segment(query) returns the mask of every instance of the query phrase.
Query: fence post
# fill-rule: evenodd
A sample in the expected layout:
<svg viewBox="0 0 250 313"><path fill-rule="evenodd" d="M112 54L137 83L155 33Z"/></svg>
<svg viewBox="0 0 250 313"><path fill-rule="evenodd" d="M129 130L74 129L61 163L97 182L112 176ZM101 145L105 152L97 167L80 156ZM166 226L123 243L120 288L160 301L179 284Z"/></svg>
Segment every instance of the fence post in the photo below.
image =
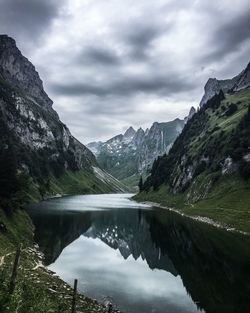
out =
<svg viewBox="0 0 250 313"><path fill-rule="evenodd" d="M9 289L9 293L12 294L14 291L16 283L17 271L18 266L21 252L21 249L22 245L20 244L17 249L16 252L13 266L12 273L10 281Z"/></svg>
<svg viewBox="0 0 250 313"><path fill-rule="evenodd" d="M77 289L77 285L78 281L76 278L74 281L74 288L72 302L72 311L70 312L75 313L76 313L76 301Z"/></svg>

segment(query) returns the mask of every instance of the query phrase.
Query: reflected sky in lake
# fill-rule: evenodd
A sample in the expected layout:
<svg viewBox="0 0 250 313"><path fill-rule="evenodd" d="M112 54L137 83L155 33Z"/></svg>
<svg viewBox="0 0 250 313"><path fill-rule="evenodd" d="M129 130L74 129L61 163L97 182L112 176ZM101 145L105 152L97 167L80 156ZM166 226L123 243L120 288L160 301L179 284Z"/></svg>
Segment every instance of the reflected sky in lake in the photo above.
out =
<svg viewBox="0 0 250 313"><path fill-rule="evenodd" d="M57 272L58 274L69 282L72 282L72 277L79 277L80 280L79 285L82 292L89 296L100 299L110 296L122 308L128 312L165 312L166 308L172 312L197 312L196 306L188 295L179 276L175 277L171 273L158 269L151 270L148 266L147 262L140 257L136 260L130 255L126 260L121 256L120 252L109 247L99 239L88 238L81 236L63 251L56 263L51 265L50 269Z"/></svg>

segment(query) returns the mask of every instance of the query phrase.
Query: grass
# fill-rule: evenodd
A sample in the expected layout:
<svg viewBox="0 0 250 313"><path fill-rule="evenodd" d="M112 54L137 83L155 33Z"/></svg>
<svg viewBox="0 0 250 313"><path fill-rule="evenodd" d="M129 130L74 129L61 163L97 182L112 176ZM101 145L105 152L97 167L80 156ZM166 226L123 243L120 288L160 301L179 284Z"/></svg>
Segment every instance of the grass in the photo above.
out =
<svg viewBox="0 0 250 313"><path fill-rule="evenodd" d="M209 119L201 133L190 143L189 150L190 155L194 157L203 152L203 145L205 141L210 141L212 136L216 139L220 139L221 133L223 131L225 135L224 141L228 140L231 135L232 130L238 125L240 121L247 112L250 96L250 90L246 89L235 93L231 95L226 93L225 97L226 97L218 108L214 110L210 109L206 111L209 117ZM227 116L225 113L228 108L234 102L237 106L237 111L233 114L231 116ZM223 106L225 109L221 110ZM226 147L226 141L225 144Z"/></svg>
<svg viewBox="0 0 250 313"><path fill-rule="evenodd" d="M250 233L250 183L243 180L237 176L225 176L216 182L212 189L205 198L194 203L187 203L187 197L188 191L182 193L172 194L166 185L164 185L157 191L143 192L134 196L135 200L142 201L148 201L155 202L167 207L172 207L187 215L196 216L201 216L210 218L213 220L238 230Z"/></svg>
<svg viewBox="0 0 250 313"><path fill-rule="evenodd" d="M55 196L59 194L61 195L86 194L91 194L112 193L116 192L114 183L108 181L105 183L98 179L93 172L85 170L81 170L76 172L66 171L63 175L58 178L50 175L49 183L49 187L45 194L44 193L44 198L51 197ZM42 197L39 191L39 186L31 177L30 179L29 187L25 194L26 201L33 203L42 200ZM120 188L126 188L126 186L118 183Z"/></svg>
<svg viewBox="0 0 250 313"><path fill-rule="evenodd" d="M54 194L85 194L89 193L93 194L102 193L109 193L113 190L111 187L105 184L100 180L91 172L82 170L77 172L72 172L68 171L58 179L52 178L51 181L51 192Z"/></svg>
<svg viewBox="0 0 250 313"><path fill-rule="evenodd" d="M124 185L128 186L129 190L132 192L137 192L138 190L138 184L140 179L140 175L138 174L133 174L133 175L121 180L121 181Z"/></svg>

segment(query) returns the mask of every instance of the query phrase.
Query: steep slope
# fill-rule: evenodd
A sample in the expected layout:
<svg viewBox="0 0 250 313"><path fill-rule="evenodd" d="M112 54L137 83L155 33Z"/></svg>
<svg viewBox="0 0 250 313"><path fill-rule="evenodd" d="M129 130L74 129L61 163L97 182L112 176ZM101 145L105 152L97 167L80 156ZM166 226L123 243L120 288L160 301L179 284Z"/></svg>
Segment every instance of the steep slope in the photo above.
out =
<svg viewBox="0 0 250 313"><path fill-rule="evenodd" d="M239 83L237 88L225 94L221 91L206 102L194 116L188 121L180 135L175 142L168 155L160 158L154 162L151 174L144 184L143 188L147 192L151 191L152 197L156 200L155 195L158 191L159 201L164 201L168 205L174 205L188 212L204 215L244 228L248 222L247 212L250 208L249 196L250 190L250 88L242 89ZM247 78L249 70L249 66L242 72Z"/></svg>
<svg viewBox="0 0 250 313"><path fill-rule="evenodd" d="M0 115L1 141L0 158L1 168L0 175L1 185L6 186L1 192L2 197L11 197L19 190L25 191L37 198L43 197L49 194L75 192L106 192L117 189L117 182L113 186L109 177L109 185L95 175L93 167L98 167L95 157L85 146L72 136L67 126L62 123L52 107L53 102L44 91L42 82L34 67L21 53L13 39L5 35L0 35ZM9 177L11 172L13 177ZM15 188L12 187L14 181Z"/></svg>
<svg viewBox="0 0 250 313"><path fill-rule="evenodd" d="M138 184L139 175L147 174L150 169L154 160L159 156L168 152L175 139L182 130L185 122L179 119L174 119L176 120L164 123L154 123L151 128L145 131L140 127L136 132L131 126L125 133L116 136L103 143L98 142L96 143L91 143L87 145L97 157L99 164L106 170L119 179L125 179L126 183L130 179L131 184Z"/></svg>

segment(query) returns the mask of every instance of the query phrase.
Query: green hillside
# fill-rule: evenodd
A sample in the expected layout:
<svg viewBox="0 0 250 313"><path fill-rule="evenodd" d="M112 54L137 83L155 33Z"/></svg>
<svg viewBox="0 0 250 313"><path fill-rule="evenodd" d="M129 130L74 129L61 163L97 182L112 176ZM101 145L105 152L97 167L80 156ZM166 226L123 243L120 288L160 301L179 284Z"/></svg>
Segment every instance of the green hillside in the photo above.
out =
<svg viewBox="0 0 250 313"><path fill-rule="evenodd" d="M174 207L188 214L205 216L245 231L250 231L249 213L250 209L250 161L250 90L246 89L230 94L225 94L221 92L206 103L193 117L186 125L174 144L168 155L159 158L154 162L151 174L144 183L142 193L138 195L136 199L155 201L165 205Z"/></svg>

